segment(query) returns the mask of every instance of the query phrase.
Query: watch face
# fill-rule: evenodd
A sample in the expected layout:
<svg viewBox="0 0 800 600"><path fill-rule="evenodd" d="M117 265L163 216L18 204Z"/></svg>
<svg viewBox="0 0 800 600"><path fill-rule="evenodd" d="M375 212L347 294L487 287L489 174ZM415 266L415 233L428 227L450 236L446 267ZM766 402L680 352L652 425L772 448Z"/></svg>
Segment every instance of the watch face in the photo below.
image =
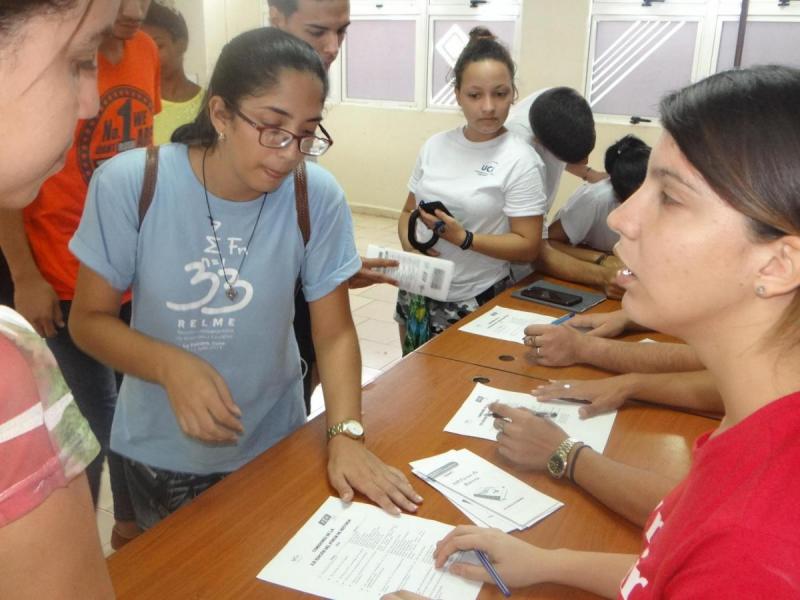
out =
<svg viewBox="0 0 800 600"><path fill-rule="evenodd" d="M362 425L356 421L352 420L348 421L344 424L344 428L347 433L355 437L359 437L363 436L364 431Z"/></svg>
<svg viewBox="0 0 800 600"><path fill-rule="evenodd" d="M558 478L562 476L564 472L566 466L565 462L561 456L555 453L548 461L547 468L551 475Z"/></svg>

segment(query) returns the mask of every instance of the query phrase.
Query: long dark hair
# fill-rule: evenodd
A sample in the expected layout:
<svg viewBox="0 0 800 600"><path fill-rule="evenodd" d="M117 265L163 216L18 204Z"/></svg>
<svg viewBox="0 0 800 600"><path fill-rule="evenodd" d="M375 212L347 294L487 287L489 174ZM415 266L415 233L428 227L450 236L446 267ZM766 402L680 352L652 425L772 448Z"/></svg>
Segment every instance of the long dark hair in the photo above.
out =
<svg viewBox="0 0 800 600"><path fill-rule="evenodd" d="M751 68L721 72L663 98L660 105L662 123L687 159L724 201L747 218L751 235L755 241L771 242L787 235L800 235L800 70L784 66L760 66ZM778 331L796 338L800 323L800 294L796 294L794 300L778 325Z"/></svg>
<svg viewBox="0 0 800 600"><path fill-rule="evenodd" d="M292 35L272 27L265 27L241 33L223 47L214 70L200 111L194 121L179 128L172 135L172 141L189 145L214 146L217 140L217 133L211 121L209 110L209 100L215 96L221 97L229 108L236 108L243 97L260 95L278 84L281 72L286 69L310 73L317 77L323 85L322 103L328 95L327 73L319 56L310 45Z"/></svg>

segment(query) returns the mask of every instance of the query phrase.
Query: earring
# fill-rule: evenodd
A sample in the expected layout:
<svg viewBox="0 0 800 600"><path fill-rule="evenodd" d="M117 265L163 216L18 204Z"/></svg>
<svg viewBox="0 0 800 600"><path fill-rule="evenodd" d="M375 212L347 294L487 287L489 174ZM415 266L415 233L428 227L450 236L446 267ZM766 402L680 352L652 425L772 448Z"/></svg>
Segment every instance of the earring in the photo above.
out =
<svg viewBox="0 0 800 600"><path fill-rule="evenodd" d="M218 132L218 138L220 142L224 142L226 139L225 133L223 132Z"/></svg>
<svg viewBox="0 0 800 600"><path fill-rule="evenodd" d="M766 293L766 288L762 285L760 285L756 287L755 292L758 297L764 297Z"/></svg>

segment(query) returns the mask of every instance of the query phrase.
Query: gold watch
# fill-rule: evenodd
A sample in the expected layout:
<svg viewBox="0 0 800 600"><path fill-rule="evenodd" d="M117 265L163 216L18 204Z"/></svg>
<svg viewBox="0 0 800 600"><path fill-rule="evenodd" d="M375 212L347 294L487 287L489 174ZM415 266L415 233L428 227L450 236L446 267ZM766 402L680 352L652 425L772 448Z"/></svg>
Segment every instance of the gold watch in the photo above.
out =
<svg viewBox="0 0 800 600"><path fill-rule="evenodd" d="M352 439L359 440L363 440L365 436L363 425L358 421L354 419L348 419L332 426L327 429L327 437L328 441L339 434L343 434Z"/></svg>
<svg viewBox="0 0 800 600"><path fill-rule="evenodd" d="M560 444L548 460L547 465L547 469L550 475L556 479L561 479L567 471L569 455L574 446L581 442L572 438L567 438Z"/></svg>

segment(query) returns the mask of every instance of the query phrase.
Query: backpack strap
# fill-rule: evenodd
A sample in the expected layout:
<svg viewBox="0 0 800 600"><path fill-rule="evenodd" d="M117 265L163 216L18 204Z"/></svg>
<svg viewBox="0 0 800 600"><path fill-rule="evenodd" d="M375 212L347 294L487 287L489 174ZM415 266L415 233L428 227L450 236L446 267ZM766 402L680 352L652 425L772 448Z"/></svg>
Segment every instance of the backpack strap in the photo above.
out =
<svg viewBox="0 0 800 600"><path fill-rule="evenodd" d="M151 146L147 147L143 183L139 200L139 225L138 229L140 229L146 214L152 202L156 186L158 173L158 168L159 146Z"/></svg>
<svg viewBox="0 0 800 600"><path fill-rule="evenodd" d="M301 160L294 172L295 194L297 218L298 226L301 232L303 238L304 246L307 246L310 238L310 221L308 203L308 193L305 161Z"/></svg>

